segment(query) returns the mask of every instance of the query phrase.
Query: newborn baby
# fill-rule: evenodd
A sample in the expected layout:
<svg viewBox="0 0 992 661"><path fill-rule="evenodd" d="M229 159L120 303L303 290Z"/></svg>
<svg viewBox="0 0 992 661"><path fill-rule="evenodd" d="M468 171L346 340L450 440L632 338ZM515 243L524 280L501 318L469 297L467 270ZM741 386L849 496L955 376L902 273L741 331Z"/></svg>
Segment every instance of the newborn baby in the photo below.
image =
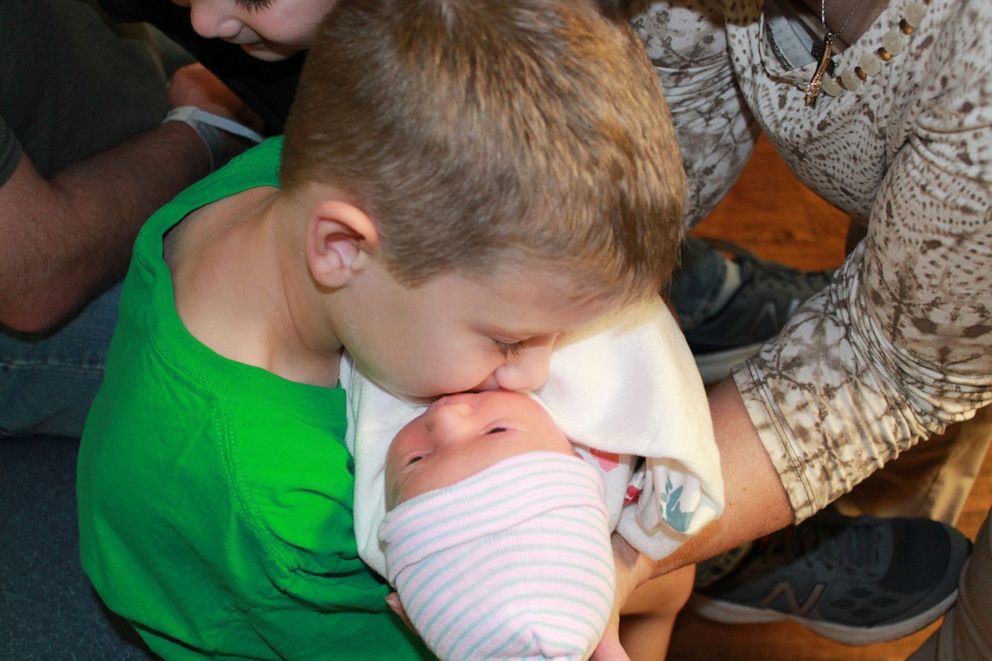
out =
<svg viewBox="0 0 992 661"><path fill-rule="evenodd" d="M387 513L379 529L389 578L411 622L430 648L443 659L492 658L588 658L602 637L611 612L615 583L608 519L602 481L597 471L575 454L570 443L541 405L523 394L497 391L443 397L401 430L390 447L386 464Z"/></svg>

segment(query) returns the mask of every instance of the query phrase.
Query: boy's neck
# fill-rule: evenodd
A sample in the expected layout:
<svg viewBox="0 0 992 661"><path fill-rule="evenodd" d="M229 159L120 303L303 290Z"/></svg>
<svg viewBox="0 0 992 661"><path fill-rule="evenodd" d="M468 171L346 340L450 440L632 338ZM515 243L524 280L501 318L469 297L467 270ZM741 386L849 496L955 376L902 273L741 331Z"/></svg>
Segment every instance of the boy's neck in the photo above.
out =
<svg viewBox="0 0 992 661"><path fill-rule="evenodd" d="M173 273L177 311L192 335L225 358L262 368L290 381L332 388L337 382L341 348L328 318L326 294L317 289L310 278L303 255L303 229L307 220L293 217L300 209L284 202L275 188L257 188L215 203L195 213L195 218L186 220L167 248L166 256Z"/></svg>

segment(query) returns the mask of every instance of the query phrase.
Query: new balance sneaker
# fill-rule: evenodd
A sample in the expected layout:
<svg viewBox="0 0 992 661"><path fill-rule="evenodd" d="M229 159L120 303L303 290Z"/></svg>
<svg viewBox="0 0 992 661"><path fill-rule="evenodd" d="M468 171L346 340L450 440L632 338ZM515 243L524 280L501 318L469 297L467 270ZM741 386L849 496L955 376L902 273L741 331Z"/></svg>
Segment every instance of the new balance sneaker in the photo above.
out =
<svg viewBox="0 0 992 661"><path fill-rule="evenodd" d="M969 540L955 528L924 518L847 517L828 510L807 521L753 542L748 552L728 573L702 588L699 583L689 604L700 616L720 622L734 624L794 621L829 639L851 646L898 639L921 629L942 615L956 600L958 579L971 547Z"/></svg>
<svg viewBox="0 0 992 661"><path fill-rule="evenodd" d="M715 383L729 375L732 368L754 354L764 341L778 334L788 319L801 303L828 286L833 270L806 272L774 262L762 260L739 246L722 240L706 239L713 248L729 254L732 260L739 266L741 283L733 295L722 308L697 325L684 331L687 342L693 354L704 383Z"/></svg>

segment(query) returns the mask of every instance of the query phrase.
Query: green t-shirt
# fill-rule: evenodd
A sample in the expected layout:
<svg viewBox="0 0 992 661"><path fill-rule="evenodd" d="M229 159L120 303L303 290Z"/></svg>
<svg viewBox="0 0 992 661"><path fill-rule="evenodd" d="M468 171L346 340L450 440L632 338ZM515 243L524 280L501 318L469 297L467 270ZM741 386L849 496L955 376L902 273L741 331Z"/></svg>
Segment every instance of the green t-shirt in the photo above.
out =
<svg viewBox="0 0 992 661"><path fill-rule="evenodd" d="M386 585L358 558L353 529L353 464L343 442L346 426L345 391L294 383L269 372L221 357L190 335L175 310L170 270L162 258L163 235L193 209L253 187L276 184L281 140L269 140L178 196L151 218L138 237L120 305L120 319L111 344L104 381L86 423L77 466L81 551L84 568L107 605L133 623L154 651L169 659L218 654L234 658L345 659L400 659L428 657L418 640L385 607Z"/></svg>

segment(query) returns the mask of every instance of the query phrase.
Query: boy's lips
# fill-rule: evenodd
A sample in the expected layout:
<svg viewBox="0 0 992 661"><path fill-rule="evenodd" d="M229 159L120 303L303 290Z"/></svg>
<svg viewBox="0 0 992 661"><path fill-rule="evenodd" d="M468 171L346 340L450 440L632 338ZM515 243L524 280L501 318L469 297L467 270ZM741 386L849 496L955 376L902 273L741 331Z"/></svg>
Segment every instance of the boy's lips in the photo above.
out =
<svg viewBox="0 0 992 661"><path fill-rule="evenodd" d="M265 41L257 41L242 43L237 43L232 41L248 54L258 59L269 61L281 60L286 59L299 52L297 49L291 48L284 45L276 44Z"/></svg>

